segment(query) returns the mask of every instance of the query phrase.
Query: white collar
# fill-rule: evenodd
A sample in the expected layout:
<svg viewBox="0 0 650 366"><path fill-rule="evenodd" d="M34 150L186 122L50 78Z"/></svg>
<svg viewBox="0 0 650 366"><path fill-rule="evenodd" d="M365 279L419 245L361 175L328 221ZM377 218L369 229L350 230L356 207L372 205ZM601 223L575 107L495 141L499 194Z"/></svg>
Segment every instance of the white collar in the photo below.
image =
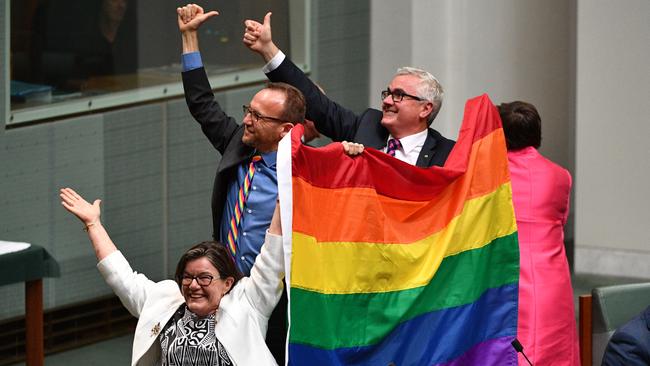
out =
<svg viewBox="0 0 650 366"><path fill-rule="evenodd" d="M398 139L401 143L402 149L405 155L409 155L413 150L418 149L418 153L423 146L425 141L428 134L428 129L423 130L423 131ZM387 141L393 138L390 134Z"/></svg>

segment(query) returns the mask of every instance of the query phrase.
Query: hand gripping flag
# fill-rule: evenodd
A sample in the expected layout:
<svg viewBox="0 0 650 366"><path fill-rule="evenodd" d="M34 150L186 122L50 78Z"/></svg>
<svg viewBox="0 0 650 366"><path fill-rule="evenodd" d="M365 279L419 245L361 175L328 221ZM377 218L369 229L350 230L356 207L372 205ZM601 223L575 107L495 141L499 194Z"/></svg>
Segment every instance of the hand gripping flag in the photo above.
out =
<svg viewBox="0 0 650 366"><path fill-rule="evenodd" d="M289 301L288 364L297 365L517 365L517 357L510 344L516 335L519 258L516 226L512 203L505 142L498 113L486 94L467 101L459 138L444 167L418 168L397 160L377 150L367 149L358 157L347 157L338 142L316 150L301 143L302 126L298 126L281 143L278 158L278 173Z"/></svg>

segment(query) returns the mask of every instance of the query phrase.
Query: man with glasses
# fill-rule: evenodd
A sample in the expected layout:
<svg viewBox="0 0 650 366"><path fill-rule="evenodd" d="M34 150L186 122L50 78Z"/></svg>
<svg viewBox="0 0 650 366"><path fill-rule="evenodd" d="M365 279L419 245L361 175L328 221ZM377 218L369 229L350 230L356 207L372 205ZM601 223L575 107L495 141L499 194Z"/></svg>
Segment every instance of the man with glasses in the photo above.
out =
<svg viewBox="0 0 650 366"><path fill-rule="evenodd" d="M199 5L189 4L177 9L179 30L181 31L183 52L182 58L183 70L182 76L186 100L191 113L200 124L205 135L222 156L215 180L212 199L212 208L214 239L228 245L238 267L244 275L248 275L264 240L265 231L269 227L276 203L277 193L276 158L278 142L297 123L303 123L306 108L304 97L296 88L284 83L271 83L255 95L249 105L243 106L244 118L242 125L237 125L234 119L226 115L215 100L200 58L197 31L204 21L219 14L215 11L205 12ZM267 345L279 364L284 364L284 355L286 332L287 297L285 291L269 320L267 334ZM360 153L363 149L356 144L346 143L343 150L352 155ZM317 137L317 132L312 130L310 139Z"/></svg>
<svg viewBox="0 0 650 366"><path fill-rule="evenodd" d="M455 142L448 139L430 127L442 104L443 90L436 78L428 72L416 68L404 67L399 69L386 90L381 92L382 110L368 109L359 116L327 98L302 71L285 56L272 41L271 28L271 13L267 13L262 24L253 20L244 21L246 29L243 40L245 45L262 56L267 63L263 69L270 81L289 83L299 89L305 97L307 104L307 118L313 121L320 132L336 141L351 141L382 150L398 159L420 167L443 166Z"/></svg>
<svg viewBox="0 0 650 366"><path fill-rule="evenodd" d="M192 4L177 9L179 29L181 33L183 50L182 59L183 72L182 77L187 105L192 115L201 126L202 131L221 156L214 183L212 198L213 239L228 246L240 271L247 277L264 241L265 232L271 221L277 197L276 156L279 140L297 123L303 122L305 110L304 98L296 88L282 83L271 83L254 96L248 105L243 106L244 119L241 125L225 113L215 99L200 57L197 31L201 24L211 17L217 15L215 11L205 13L200 6Z"/></svg>

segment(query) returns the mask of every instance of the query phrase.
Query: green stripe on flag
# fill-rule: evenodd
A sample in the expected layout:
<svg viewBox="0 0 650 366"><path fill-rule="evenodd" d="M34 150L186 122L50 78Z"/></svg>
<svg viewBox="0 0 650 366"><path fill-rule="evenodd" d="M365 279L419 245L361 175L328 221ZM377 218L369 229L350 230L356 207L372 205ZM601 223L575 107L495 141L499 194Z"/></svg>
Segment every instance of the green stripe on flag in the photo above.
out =
<svg viewBox="0 0 650 366"><path fill-rule="evenodd" d="M399 324L420 315L430 312L471 303L478 299L485 290L517 282L519 274L519 257L517 232L496 239L482 248L464 252L444 259L434 277L428 285L408 290L380 293L330 295L294 288L290 290L291 314L290 342L304 344L324 349L332 349L371 345L377 343Z"/></svg>

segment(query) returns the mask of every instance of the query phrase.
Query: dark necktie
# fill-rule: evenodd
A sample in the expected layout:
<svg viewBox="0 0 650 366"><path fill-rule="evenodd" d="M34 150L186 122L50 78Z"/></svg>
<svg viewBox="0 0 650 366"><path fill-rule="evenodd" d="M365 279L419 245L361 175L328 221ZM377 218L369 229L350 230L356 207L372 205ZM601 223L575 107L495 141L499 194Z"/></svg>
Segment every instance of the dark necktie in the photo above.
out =
<svg viewBox="0 0 650 366"><path fill-rule="evenodd" d="M401 146L400 140L391 138L388 141L386 152L388 155L395 156L395 153Z"/></svg>

